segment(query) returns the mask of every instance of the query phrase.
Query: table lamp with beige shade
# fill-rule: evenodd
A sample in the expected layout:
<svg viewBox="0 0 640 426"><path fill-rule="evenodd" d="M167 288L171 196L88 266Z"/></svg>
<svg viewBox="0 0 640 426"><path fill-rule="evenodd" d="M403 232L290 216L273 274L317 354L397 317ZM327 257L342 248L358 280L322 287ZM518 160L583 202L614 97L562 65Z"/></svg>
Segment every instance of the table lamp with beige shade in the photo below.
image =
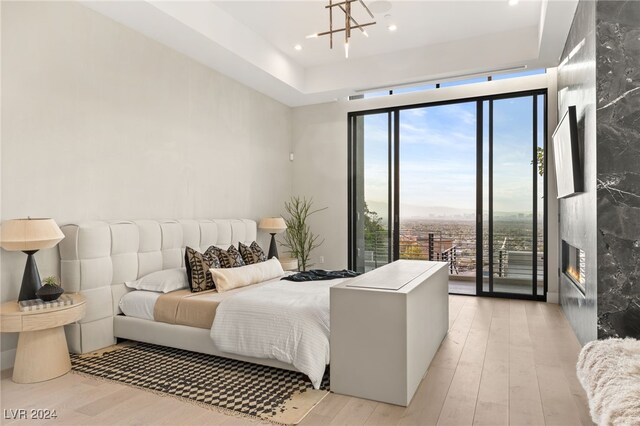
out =
<svg viewBox="0 0 640 426"><path fill-rule="evenodd" d="M265 232L270 233L271 237L270 245L268 254L267 258L270 259L274 257L278 258L277 246L276 245L275 234L280 233L286 230L287 226L285 220L281 217L268 217L260 220L258 227Z"/></svg>
<svg viewBox="0 0 640 426"><path fill-rule="evenodd" d="M18 300L20 301L33 299L37 299L36 292L41 286L41 281L34 256L38 250L55 247L65 236L52 218L26 218L24 219L15 219L4 221L0 229L0 246L7 251L22 251L27 255L27 259Z"/></svg>

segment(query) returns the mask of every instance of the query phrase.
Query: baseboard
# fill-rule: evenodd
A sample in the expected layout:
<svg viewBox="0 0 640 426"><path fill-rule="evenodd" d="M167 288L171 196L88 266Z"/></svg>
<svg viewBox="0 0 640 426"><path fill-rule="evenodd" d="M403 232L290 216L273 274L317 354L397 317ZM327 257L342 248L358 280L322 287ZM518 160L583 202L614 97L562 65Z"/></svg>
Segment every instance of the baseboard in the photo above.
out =
<svg viewBox="0 0 640 426"><path fill-rule="evenodd" d="M14 364L16 352L16 349L10 349L12 350L7 350L0 352L0 370L4 370L12 368Z"/></svg>
<svg viewBox="0 0 640 426"><path fill-rule="evenodd" d="M548 292L547 295L547 303L552 303L559 304L559 293L557 292Z"/></svg>

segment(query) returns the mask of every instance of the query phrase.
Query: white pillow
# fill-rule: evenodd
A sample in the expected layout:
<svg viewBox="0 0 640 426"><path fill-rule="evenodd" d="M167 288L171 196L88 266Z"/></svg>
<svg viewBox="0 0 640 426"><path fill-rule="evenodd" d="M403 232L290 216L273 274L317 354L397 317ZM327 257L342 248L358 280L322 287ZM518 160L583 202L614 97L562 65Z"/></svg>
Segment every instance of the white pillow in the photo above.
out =
<svg viewBox="0 0 640 426"><path fill-rule="evenodd" d="M232 268L213 268L209 270L211 273L219 293L233 289L259 283L265 281L285 275L280 262L276 257L269 260L255 264Z"/></svg>
<svg viewBox="0 0 640 426"><path fill-rule="evenodd" d="M187 275L185 268L174 268L155 272L147 275L135 281L124 283L127 287L138 290L143 290L166 293L184 288L189 287Z"/></svg>

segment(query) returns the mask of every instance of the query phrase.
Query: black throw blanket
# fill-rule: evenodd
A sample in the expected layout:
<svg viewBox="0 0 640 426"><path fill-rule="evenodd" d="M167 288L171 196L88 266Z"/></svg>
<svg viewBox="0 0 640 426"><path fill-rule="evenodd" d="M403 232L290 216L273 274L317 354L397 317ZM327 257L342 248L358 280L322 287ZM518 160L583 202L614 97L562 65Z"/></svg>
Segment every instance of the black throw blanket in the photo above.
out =
<svg viewBox="0 0 640 426"><path fill-rule="evenodd" d="M281 278L281 280L286 280L298 282L321 280L327 280L343 278L350 278L358 276L360 273L351 270L331 271L317 269L301 272Z"/></svg>

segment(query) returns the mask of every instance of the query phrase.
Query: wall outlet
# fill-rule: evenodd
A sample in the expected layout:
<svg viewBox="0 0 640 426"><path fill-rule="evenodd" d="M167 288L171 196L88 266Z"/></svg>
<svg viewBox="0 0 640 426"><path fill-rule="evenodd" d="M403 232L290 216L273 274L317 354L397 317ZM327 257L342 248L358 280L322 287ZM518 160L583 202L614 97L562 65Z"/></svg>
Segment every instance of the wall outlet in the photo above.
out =
<svg viewBox="0 0 640 426"><path fill-rule="evenodd" d="M320 256L319 259L319 263L322 264L326 261L325 260L324 256Z"/></svg>

